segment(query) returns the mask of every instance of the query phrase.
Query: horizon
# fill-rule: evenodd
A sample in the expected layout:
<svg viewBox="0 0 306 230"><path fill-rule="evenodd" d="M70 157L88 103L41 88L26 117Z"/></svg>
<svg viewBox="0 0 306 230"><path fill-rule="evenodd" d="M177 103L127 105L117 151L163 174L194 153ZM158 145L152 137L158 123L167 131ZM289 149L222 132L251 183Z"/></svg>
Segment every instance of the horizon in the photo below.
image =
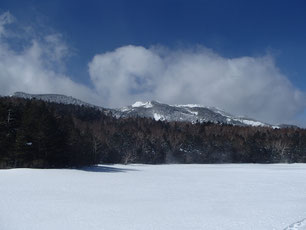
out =
<svg viewBox="0 0 306 230"><path fill-rule="evenodd" d="M110 108L127 106L137 101L161 101L167 104L199 104L209 107L218 107L232 114L240 114L272 124L285 123L306 127L306 68L303 62L306 58L306 17L304 13L306 5L303 1L296 0L289 3L284 1L270 1L246 2L235 0L230 3L226 1L161 1L93 1L89 3L68 1L62 2L57 0L52 2L4 0L0 5L0 95L8 95L20 90L32 94L56 94L69 95L89 103Z"/></svg>

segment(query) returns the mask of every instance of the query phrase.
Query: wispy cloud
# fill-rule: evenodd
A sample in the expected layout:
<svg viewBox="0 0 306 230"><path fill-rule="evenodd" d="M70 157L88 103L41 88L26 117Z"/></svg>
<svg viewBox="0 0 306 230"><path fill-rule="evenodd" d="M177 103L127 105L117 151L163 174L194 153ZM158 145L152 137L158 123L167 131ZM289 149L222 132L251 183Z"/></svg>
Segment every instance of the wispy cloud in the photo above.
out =
<svg viewBox="0 0 306 230"><path fill-rule="evenodd" d="M110 107L118 107L127 105L139 100L157 100L167 103L195 103L222 108L231 113L249 116L271 123L290 122L305 109L305 93L293 86L288 79L277 67L272 56L252 57L226 58L207 48L200 46L190 49L182 49L170 50L164 47L155 47L147 48L139 46L124 46L112 51L95 55L88 65L90 78L94 88L75 82L72 77L65 74L65 60L70 54L69 46L64 42L59 33L41 35L21 36L17 38L26 40L22 49L17 50L12 47L7 37L10 31L6 27L11 23L17 23L12 15L7 12L0 16L0 94L5 95L11 94L16 91L23 91L31 93L59 93L73 96L92 103Z"/></svg>
<svg viewBox="0 0 306 230"><path fill-rule="evenodd" d="M98 95L86 86L76 83L68 76L63 73L62 68L63 63L66 56L69 55L69 49L65 43L61 40L60 34L50 34L37 37L37 36L28 37L28 35L23 38L22 36L18 36L22 43L27 44L22 49L17 51L12 48L9 39L6 39L6 34L11 31L5 29L7 25L14 22L13 17L10 13L6 12L0 16L0 94L7 95L17 91L23 91L31 93L58 93L70 95L80 98L87 101L98 103Z"/></svg>
<svg viewBox="0 0 306 230"><path fill-rule="evenodd" d="M4 12L4 13L0 15L0 36L2 37L6 35L6 32L5 27L8 23L9 24L13 23L15 19L14 18L9 12Z"/></svg>

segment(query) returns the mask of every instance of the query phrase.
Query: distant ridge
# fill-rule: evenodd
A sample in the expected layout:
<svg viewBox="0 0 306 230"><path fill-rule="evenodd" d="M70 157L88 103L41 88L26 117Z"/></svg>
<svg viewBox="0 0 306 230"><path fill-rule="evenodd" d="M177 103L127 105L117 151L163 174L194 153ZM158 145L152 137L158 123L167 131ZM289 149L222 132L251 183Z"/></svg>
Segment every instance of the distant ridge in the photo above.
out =
<svg viewBox="0 0 306 230"><path fill-rule="evenodd" d="M11 96L15 97L27 99L32 99L43 100L43 101L56 103L63 104L69 104L81 106L85 106L89 107L100 108L99 106L96 106L86 102L80 100L73 97L59 94L30 94L22 92L16 92Z"/></svg>
<svg viewBox="0 0 306 230"><path fill-rule="evenodd" d="M139 117L144 117L162 121L170 121L198 123L208 122L231 125L244 126L265 127L278 128L289 127L289 125L281 125L283 126L271 125L254 119L243 117L235 116L215 107L207 107L197 104L175 105L171 105L165 104L155 101L142 102L140 101L136 102L132 105L117 109L108 109L85 102L69 96L58 94L30 94L22 92L16 92L11 96L26 99L34 99L63 104L69 104L94 108L107 112L111 112L116 118Z"/></svg>

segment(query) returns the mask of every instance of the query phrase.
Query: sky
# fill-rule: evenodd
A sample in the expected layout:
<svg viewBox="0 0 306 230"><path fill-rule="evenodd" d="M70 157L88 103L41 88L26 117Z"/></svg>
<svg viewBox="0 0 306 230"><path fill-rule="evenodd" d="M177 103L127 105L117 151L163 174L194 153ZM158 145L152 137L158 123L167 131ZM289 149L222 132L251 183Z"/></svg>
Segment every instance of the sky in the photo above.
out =
<svg viewBox="0 0 306 230"><path fill-rule="evenodd" d="M306 127L306 2L297 0L260 1L182 0L144 0L76 1L0 0L0 95L9 95L17 91L32 93L56 93L70 95L88 102L107 107L121 107L140 101L157 100L164 103L177 104L191 103L217 107L233 114L246 116L274 124L283 123L297 124Z"/></svg>

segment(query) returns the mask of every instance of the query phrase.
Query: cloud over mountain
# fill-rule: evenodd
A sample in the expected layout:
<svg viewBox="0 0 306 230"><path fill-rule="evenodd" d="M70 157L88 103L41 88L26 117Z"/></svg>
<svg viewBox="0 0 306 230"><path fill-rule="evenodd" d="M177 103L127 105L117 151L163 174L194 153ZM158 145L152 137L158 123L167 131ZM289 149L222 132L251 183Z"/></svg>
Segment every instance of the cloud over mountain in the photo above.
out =
<svg viewBox="0 0 306 230"><path fill-rule="evenodd" d="M256 57L224 58L213 51L201 46L193 49L171 50L155 47L149 49L139 46L123 46L111 52L96 55L89 64L89 72L97 91L102 92L109 105L116 105L120 106L130 104L136 100L148 100L153 99L168 103L194 103L219 107L236 114L246 115L270 122L282 122L290 119L305 107L305 94L294 87L286 77L280 72L271 56Z"/></svg>
<svg viewBox="0 0 306 230"><path fill-rule="evenodd" d="M164 47L147 47L129 45L118 48L112 51L95 55L88 65L89 75L93 87L84 84L78 83L64 71L65 60L70 54L69 47L58 33L35 36L31 33L26 36L19 34L19 43L23 45L18 49L13 48L11 41L12 36L16 36L7 27L11 24L19 24L9 12L0 15L0 95L7 95L17 91L24 91L30 93L57 93L70 95L91 103L111 107L119 107L134 103L136 101L156 100L172 104L182 104L193 103L219 107L231 113L249 116L269 123L292 122L295 117L306 108L305 92L298 90L278 68L275 63L272 56L228 58L222 56L212 50L199 46L189 49L182 49L170 50Z"/></svg>

